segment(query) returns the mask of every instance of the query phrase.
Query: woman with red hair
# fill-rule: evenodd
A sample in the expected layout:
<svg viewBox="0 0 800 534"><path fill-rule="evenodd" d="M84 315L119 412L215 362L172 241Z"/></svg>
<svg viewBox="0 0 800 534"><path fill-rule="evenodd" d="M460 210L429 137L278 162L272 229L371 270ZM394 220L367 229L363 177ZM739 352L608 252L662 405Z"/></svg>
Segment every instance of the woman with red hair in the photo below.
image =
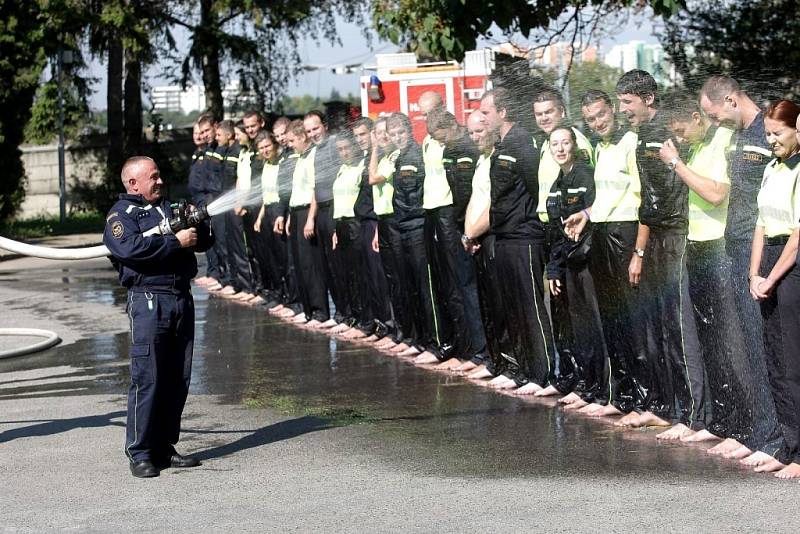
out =
<svg viewBox="0 0 800 534"><path fill-rule="evenodd" d="M797 314L800 303L800 268L797 263L800 210L800 195L797 190L800 167L800 137L797 132L800 107L788 100L780 100L769 106L764 119L767 142L771 145L775 159L767 165L758 197L759 212L753 239L750 264L750 290L752 297L760 302L763 320L764 340L770 386L784 443L773 458L765 457L755 469L759 472L776 472L778 478L800 478L800 319Z"/></svg>

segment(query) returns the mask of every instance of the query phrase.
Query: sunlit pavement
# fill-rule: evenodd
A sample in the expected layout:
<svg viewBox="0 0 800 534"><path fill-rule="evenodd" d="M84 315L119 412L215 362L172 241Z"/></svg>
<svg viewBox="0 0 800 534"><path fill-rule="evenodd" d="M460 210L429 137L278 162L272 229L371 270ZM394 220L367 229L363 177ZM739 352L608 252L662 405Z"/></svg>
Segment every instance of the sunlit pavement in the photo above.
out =
<svg viewBox="0 0 800 534"><path fill-rule="evenodd" d="M800 521L795 511L800 485L750 473L732 461L707 457L703 447L656 443L654 430L626 431L556 409L553 402L510 398L443 373L423 370L372 349L292 327L256 309L209 297L196 289L197 329L192 389L184 420L180 451L198 454L204 461L200 469L164 471L157 480L131 478L123 452L128 336L124 294L106 260L59 264L23 259L0 263L1 326L32 326L56 330L66 343L34 356L0 361L0 531L360 531L448 532L546 529L557 532L677 530L798 532Z"/></svg>

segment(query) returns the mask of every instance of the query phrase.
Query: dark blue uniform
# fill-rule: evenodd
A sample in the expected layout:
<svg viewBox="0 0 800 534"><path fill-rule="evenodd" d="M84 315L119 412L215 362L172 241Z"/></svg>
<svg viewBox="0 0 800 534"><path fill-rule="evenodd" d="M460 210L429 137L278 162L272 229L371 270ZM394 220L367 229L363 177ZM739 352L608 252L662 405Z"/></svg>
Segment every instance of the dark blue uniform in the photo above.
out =
<svg viewBox="0 0 800 534"><path fill-rule="evenodd" d="M189 283L198 271L194 251L205 251L213 243L205 223L197 227L198 241L195 248L182 248L175 235L143 237L143 233L171 215L170 202L164 199L152 206L139 195L123 194L109 212L103 240L111 253L111 261L118 272L121 285L129 289L127 309L131 325L131 382L129 390L125 451L131 463L169 459L179 438L180 421L190 382L194 329L194 306Z"/></svg>

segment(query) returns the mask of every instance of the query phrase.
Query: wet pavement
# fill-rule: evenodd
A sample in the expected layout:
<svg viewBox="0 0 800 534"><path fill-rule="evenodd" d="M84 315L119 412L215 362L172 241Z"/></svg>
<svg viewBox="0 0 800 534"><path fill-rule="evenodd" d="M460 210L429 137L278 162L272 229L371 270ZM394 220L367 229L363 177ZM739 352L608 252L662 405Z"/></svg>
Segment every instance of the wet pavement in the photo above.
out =
<svg viewBox="0 0 800 534"><path fill-rule="evenodd" d="M481 488L492 481L559 480L579 488L635 485L659 489L720 483L729 488L742 484L780 509L780 503L794 500L798 486L751 473L731 461L710 457L701 450L708 447L656 443L654 430L620 430L607 423L560 411L553 400L516 399L487 389L450 374L417 368L405 361L367 347L291 326L259 310L210 297L204 290L195 289L197 327L190 407L193 399L207 399L215 405L214 417L229 411L252 419L279 420L243 438L227 437L223 431L199 453L209 464L282 440L292 440L309 433L326 434L325 447L379 470L421 480L471 480ZM85 425L122 425L121 400L128 382L127 355L129 341L124 313L125 295L106 263L96 262L17 270L7 264L0 273L0 294L21 290L47 295L46 304L31 296L24 300L6 297L3 305L45 319L61 301L69 310L55 315L59 325L81 326L82 339L21 359L0 360L0 414L4 402L61 402L69 405L83 398L115 398L114 406ZM9 431L0 420L0 444L10 439L48 434L47 427L27 433L16 426ZM191 413L184 422L184 447L191 446L202 429ZM209 434L225 424L224 417L213 422ZM637 493L628 502L648 496ZM81 305L90 316L81 318ZM793 515L789 524L799 525Z"/></svg>

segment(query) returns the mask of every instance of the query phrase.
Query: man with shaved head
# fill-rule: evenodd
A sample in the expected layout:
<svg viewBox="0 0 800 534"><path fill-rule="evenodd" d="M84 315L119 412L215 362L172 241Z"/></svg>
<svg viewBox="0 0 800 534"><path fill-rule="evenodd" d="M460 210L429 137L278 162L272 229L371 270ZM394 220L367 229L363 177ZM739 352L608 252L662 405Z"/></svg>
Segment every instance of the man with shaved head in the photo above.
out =
<svg viewBox="0 0 800 534"><path fill-rule="evenodd" d="M112 264L118 272L121 285L128 289L127 310L131 321L130 366L131 381L128 396L125 450L133 476L141 478L157 477L160 469L198 466L198 458L178 455L174 447L179 438L180 422L190 383L194 330L194 306L189 282L198 273L195 252L206 251L213 241L206 223L173 233L144 235L172 215L170 201L162 197L163 181L156 163L148 157L139 156L128 159L122 168L122 181L127 193L121 195L108 214L103 241L110 251Z"/></svg>

